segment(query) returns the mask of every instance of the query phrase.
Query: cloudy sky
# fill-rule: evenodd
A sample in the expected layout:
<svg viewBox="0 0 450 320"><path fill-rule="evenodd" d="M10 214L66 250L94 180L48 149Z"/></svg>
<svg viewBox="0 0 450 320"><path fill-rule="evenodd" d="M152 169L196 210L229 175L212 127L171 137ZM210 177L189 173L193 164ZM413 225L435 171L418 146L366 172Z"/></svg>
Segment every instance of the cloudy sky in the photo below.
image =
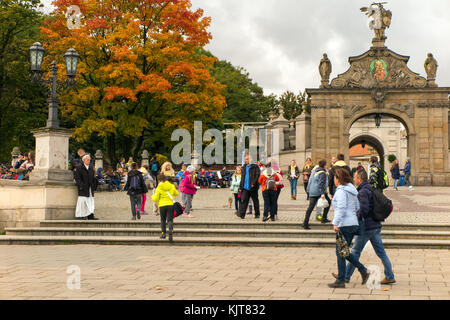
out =
<svg viewBox="0 0 450 320"><path fill-rule="evenodd" d="M358 8L370 5L371 1L355 0L337 1L333 0L192 0L193 8L202 8L207 16L213 17L210 31L214 37L207 48L220 59L227 60L248 70L251 76L264 90L266 94L272 93L279 94L286 90L296 91L318 87L320 83L318 65L323 53L327 53L333 65L332 79L348 69L348 57L361 54L370 48L374 32L368 29L368 19ZM392 24L386 33L388 38L386 44L390 49L400 54L411 56L409 66L411 70L425 76L423 64L429 51L433 53L439 64L436 82L441 86L450 86L450 21L448 17L450 10L450 0L391 0L384 6L393 12ZM51 0L43 0L47 5Z"/></svg>

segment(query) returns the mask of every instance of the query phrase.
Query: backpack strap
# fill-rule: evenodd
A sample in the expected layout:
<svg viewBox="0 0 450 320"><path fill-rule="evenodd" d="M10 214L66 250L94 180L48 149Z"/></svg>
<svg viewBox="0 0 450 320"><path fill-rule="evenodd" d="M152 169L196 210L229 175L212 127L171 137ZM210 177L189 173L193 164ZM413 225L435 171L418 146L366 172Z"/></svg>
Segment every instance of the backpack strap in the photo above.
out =
<svg viewBox="0 0 450 320"><path fill-rule="evenodd" d="M166 191L167 194L172 201L174 205L175 203L175 201L168 191Z"/></svg>

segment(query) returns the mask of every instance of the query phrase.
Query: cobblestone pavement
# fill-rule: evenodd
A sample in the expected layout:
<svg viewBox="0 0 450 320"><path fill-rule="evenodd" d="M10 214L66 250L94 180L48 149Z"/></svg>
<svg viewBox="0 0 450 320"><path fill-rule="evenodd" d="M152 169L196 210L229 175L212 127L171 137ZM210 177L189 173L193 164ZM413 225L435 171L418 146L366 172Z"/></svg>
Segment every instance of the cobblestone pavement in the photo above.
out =
<svg viewBox="0 0 450 320"><path fill-rule="evenodd" d="M394 201L394 212L385 223L450 223L450 187L416 187L413 192L404 187L400 187L400 191L387 190L386 195ZM234 202L230 210L228 200L232 195L230 189L200 189L193 199L193 221L240 221L240 219L234 216ZM96 207L96 216L104 220L126 220L131 219L130 201L125 192L100 192L95 195ZM279 198L279 221L290 221L303 222L308 203L302 186L299 186L298 201L290 200L290 192L289 187L284 188ZM153 215L143 216L143 220L154 221L160 219ZM146 211L151 211L152 205L149 192L146 207ZM262 211L263 205L263 199L260 193L260 205ZM333 212L331 208L329 218L333 218ZM178 219L191 219L181 217ZM245 219L249 221L253 219Z"/></svg>
<svg viewBox="0 0 450 320"><path fill-rule="evenodd" d="M336 272L336 259L334 250L327 248L261 248L207 247L152 247L98 246L85 245L81 246L0 246L0 299L153 299L225 300L240 299L260 300L279 299L287 300L322 299L362 299L379 300L450 299L450 250L386 250L392 262L397 284L371 290L361 284L361 278L357 271L345 289L330 289L326 285L334 281L330 272ZM67 266L76 265L80 267L80 290L67 289ZM361 261L367 266L375 265L382 268L381 262L372 251L368 250L363 253Z"/></svg>

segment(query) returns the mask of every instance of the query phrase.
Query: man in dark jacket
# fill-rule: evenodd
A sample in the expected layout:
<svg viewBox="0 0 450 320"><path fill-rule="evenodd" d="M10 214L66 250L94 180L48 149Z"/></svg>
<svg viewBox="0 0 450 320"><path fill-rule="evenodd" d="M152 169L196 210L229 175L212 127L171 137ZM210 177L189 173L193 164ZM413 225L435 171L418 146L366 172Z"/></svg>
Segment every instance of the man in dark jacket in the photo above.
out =
<svg viewBox="0 0 450 320"><path fill-rule="evenodd" d="M357 236L351 251L359 260L359 258L367 242L370 241L377 255L381 260L384 266L385 279L381 281L381 284L392 284L396 282L392 269L391 263L384 249L381 234L382 226L380 222L373 219L370 214L374 207L373 192L373 187L368 182L367 172L363 169L356 172L354 178L355 184L358 190L358 197L360 204L360 208L358 212L358 218L360 225L360 229L361 235ZM345 282L349 282L355 268L353 264L347 263Z"/></svg>
<svg viewBox="0 0 450 320"><path fill-rule="evenodd" d="M338 156L337 154L337 161L333 164L329 173L329 179L328 184L329 188L329 192L333 197L336 189L336 187L334 183L334 173L337 168L343 168L347 170L352 177L352 173L350 168L345 162L345 157L343 154L339 154Z"/></svg>
<svg viewBox="0 0 450 320"><path fill-rule="evenodd" d="M127 182L126 185L127 193L130 197L131 208L132 214L132 220L136 220L136 215L139 220L141 217L140 211L141 205L142 194L147 193L148 189L145 183L141 172L137 170L138 168L137 163L132 163L131 170L128 174Z"/></svg>
<svg viewBox="0 0 450 320"><path fill-rule="evenodd" d="M250 155L245 155L245 163L242 169L242 174L241 181L239 189L241 193L241 202L239 208L239 215L241 219L245 219L245 216L250 198L251 198L255 209L255 219L260 218L260 211L258 195L259 185L258 181L261 173L260 168L255 164L251 164L251 159Z"/></svg>

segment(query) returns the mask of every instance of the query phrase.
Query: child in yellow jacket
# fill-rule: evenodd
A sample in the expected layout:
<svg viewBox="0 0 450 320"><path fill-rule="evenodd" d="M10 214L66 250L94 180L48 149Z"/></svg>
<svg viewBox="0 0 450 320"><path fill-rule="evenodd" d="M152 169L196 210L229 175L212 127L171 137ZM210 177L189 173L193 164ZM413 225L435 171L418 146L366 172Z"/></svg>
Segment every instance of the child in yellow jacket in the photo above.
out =
<svg viewBox="0 0 450 320"><path fill-rule="evenodd" d="M173 226L174 210L173 205L175 201L174 199L179 193L173 184L168 181L169 177L164 175L159 175L158 178L159 185L157 187L154 195L152 195L152 201L157 202L160 210L161 224L161 228L162 234L160 239L166 239L166 222L168 223L169 229L169 241L173 241Z"/></svg>

